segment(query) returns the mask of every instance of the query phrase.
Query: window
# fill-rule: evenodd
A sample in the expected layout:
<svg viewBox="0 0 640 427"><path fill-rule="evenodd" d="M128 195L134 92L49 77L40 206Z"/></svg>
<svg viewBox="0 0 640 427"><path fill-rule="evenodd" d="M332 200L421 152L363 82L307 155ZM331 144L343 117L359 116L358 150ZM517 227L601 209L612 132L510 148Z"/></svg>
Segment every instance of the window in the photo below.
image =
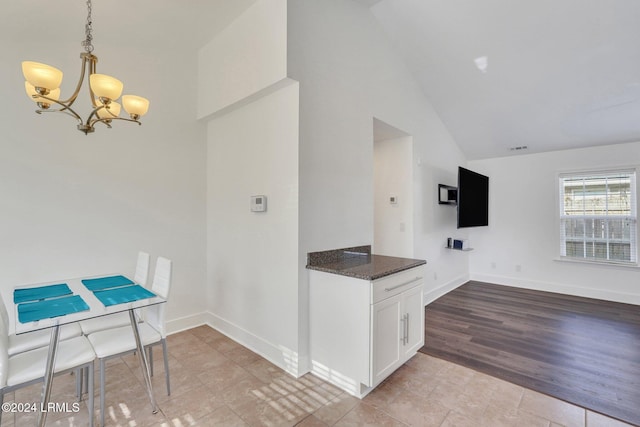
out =
<svg viewBox="0 0 640 427"><path fill-rule="evenodd" d="M618 263L635 265L637 260L636 175L635 170L616 171L574 174L561 174L559 179L560 197L560 253L562 259L577 259L586 261Z"/></svg>

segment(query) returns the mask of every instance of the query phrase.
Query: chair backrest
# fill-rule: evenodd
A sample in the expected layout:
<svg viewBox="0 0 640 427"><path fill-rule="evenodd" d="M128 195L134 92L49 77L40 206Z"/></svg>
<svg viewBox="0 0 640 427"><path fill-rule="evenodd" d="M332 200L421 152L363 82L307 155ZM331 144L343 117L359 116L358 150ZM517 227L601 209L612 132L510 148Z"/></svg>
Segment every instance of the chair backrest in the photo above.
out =
<svg viewBox="0 0 640 427"><path fill-rule="evenodd" d="M7 383L8 371L9 367L8 358L9 343L8 342L8 332L9 324L7 311L2 297L0 294L0 311L3 311L0 321L0 389L5 387Z"/></svg>
<svg viewBox="0 0 640 427"><path fill-rule="evenodd" d="M134 278L134 282L135 282L143 286L146 286L148 278L149 267L150 261L150 255L145 252L139 252L138 255L137 261Z"/></svg>
<svg viewBox="0 0 640 427"><path fill-rule="evenodd" d="M172 271L172 261L166 258L162 257L158 257L156 264L152 286L152 291L165 299L169 298L168 297L170 288Z"/></svg>
<svg viewBox="0 0 640 427"><path fill-rule="evenodd" d="M158 257L156 264L152 286L152 291L163 298L168 300L171 283L172 271L172 261L163 257ZM147 308L145 315L146 322L160 333L163 338L166 338L165 323L165 309L166 303L161 303Z"/></svg>
<svg viewBox="0 0 640 427"><path fill-rule="evenodd" d="M1 295L0 296L0 302L2 302L2 304L0 304L0 320L6 329L7 332L9 330L10 322L8 312Z"/></svg>

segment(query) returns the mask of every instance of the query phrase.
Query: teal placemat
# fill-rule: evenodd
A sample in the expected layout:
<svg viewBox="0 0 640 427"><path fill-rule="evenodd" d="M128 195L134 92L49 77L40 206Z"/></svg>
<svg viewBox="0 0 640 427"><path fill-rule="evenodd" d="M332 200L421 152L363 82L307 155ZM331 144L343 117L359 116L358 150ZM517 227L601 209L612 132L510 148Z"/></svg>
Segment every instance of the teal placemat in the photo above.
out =
<svg viewBox="0 0 640 427"><path fill-rule="evenodd" d="M134 285L130 286L123 286L111 289L94 291L94 295L102 302L105 307L113 305L136 301L138 300L155 297L156 295L152 292L139 285Z"/></svg>
<svg viewBox="0 0 640 427"><path fill-rule="evenodd" d="M14 292L14 303L16 304L31 301L35 301L72 294L72 292L68 286L69 285L63 283L63 284L48 285L39 287L15 289Z"/></svg>
<svg viewBox="0 0 640 427"><path fill-rule="evenodd" d="M135 283L126 277L121 275L116 276L112 276L92 279L85 279L81 281L88 290L94 291L124 286L131 285Z"/></svg>
<svg viewBox="0 0 640 427"><path fill-rule="evenodd" d="M18 318L21 323L25 323L44 319L51 318L82 311L89 310L89 306L85 302L79 295L75 295L59 298L57 298L34 302L29 302L18 304Z"/></svg>

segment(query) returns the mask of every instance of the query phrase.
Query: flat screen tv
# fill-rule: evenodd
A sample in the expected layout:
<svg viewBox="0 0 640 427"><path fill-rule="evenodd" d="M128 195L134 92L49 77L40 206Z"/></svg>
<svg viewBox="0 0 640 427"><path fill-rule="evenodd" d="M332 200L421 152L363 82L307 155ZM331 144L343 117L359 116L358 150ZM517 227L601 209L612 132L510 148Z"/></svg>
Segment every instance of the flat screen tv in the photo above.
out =
<svg viewBox="0 0 640 427"><path fill-rule="evenodd" d="M460 167L459 166L458 171L457 210L457 227L462 228L484 226L488 226L489 184L489 178L476 172Z"/></svg>

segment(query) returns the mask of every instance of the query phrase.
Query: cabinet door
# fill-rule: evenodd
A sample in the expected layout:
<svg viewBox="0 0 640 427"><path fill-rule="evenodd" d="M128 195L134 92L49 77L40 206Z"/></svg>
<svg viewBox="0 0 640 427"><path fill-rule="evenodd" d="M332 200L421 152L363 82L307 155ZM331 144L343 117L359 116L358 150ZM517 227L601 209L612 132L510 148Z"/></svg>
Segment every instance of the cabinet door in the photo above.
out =
<svg viewBox="0 0 640 427"><path fill-rule="evenodd" d="M402 294L402 311L401 316L407 316L401 326L405 328L402 332L401 337L405 336L404 345L402 345L403 361L405 361L416 353L424 344L424 315L423 292L422 286L418 286Z"/></svg>
<svg viewBox="0 0 640 427"><path fill-rule="evenodd" d="M371 355L372 377L370 386L375 386L392 372L402 363L400 359L404 356L401 351L401 344L403 329L400 325L401 311L401 294L372 305L371 322L372 327L371 332L372 353Z"/></svg>

